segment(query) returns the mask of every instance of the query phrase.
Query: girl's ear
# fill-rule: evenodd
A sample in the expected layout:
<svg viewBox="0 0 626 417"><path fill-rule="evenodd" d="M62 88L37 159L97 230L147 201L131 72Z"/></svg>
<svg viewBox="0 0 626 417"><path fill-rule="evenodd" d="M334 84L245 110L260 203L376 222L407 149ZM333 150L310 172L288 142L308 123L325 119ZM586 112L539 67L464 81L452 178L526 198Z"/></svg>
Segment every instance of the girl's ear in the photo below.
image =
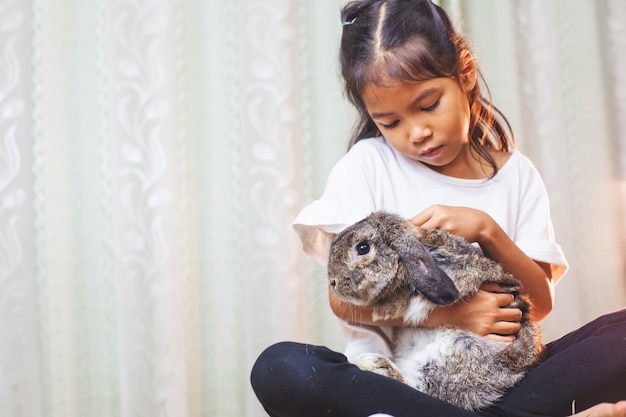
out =
<svg viewBox="0 0 626 417"><path fill-rule="evenodd" d="M461 66L460 79L460 83L462 88L465 93L472 91L476 85L477 81L477 69L475 64L474 57L470 51L465 49L461 52L460 61Z"/></svg>

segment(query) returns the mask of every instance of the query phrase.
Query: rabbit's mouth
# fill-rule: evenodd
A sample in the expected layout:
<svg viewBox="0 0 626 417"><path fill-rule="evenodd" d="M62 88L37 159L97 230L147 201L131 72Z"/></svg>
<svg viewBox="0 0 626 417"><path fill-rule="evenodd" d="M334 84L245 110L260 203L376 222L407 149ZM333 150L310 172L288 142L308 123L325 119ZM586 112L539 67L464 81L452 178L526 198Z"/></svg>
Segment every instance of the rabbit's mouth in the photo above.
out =
<svg viewBox="0 0 626 417"><path fill-rule="evenodd" d="M329 278L329 284L336 295L343 300L352 304L360 306L366 306L370 304L371 295L369 295L367 291L365 291L357 285L354 286L349 284L342 280L335 278Z"/></svg>

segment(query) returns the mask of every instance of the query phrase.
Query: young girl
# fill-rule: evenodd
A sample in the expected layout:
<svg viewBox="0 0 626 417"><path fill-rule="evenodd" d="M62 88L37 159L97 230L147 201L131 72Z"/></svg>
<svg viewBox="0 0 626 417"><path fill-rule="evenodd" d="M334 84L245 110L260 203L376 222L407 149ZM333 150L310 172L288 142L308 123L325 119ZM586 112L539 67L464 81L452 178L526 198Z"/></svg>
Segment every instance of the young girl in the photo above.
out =
<svg viewBox="0 0 626 417"><path fill-rule="evenodd" d="M467 44L454 30L445 12L429 0L364 0L348 4L342 12L343 32L340 55L347 96L360 112L361 119L347 154L334 166L322 197L305 208L294 222L306 252L324 264L334 235L377 209L394 212L412 220L419 227L444 229L471 241L522 281L524 290L533 301L535 319L540 320L552 310L554 285L567 270L567 263L553 235L547 195L540 176L528 159L513 149L513 139L505 119L481 93L478 70ZM399 382L356 368L345 359L366 351L392 355L392 327L406 325L399 320L391 322L373 322L370 310L344 303L329 290L331 308L342 321L347 341L345 356L322 347L283 342L267 349L259 358L252 371L252 386L270 417L321 416L363 417L383 412L398 417L476 415L433 398ZM480 413L486 416L565 416L586 408L585 415L626 416L626 389L626 309L601 318L547 346L547 359L498 402ZM513 298L487 286L468 302L454 308L441 308L431 315L425 326L454 325L504 343L510 342L519 328L520 310L507 307Z"/></svg>

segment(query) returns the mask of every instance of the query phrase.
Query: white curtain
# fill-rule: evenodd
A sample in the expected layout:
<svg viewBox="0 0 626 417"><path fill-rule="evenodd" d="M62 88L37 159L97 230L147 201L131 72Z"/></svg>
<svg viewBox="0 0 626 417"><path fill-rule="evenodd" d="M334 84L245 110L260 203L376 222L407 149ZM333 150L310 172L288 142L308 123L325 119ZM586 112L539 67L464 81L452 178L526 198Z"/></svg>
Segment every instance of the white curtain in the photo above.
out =
<svg viewBox="0 0 626 417"><path fill-rule="evenodd" d="M264 347L276 341L290 339L342 348L342 339L326 301L324 272L303 256L290 224L301 207L321 193L328 171L345 150L355 115L342 96L336 60L340 27L338 13L342 0L0 0L0 416L103 416L263 416L247 382L251 364ZM552 339L598 315L626 305L626 4L620 0L463 0L440 1L471 39L494 97L515 127L519 146L542 171L551 196L555 229L573 267L557 288L557 308L544 323L545 338Z"/></svg>

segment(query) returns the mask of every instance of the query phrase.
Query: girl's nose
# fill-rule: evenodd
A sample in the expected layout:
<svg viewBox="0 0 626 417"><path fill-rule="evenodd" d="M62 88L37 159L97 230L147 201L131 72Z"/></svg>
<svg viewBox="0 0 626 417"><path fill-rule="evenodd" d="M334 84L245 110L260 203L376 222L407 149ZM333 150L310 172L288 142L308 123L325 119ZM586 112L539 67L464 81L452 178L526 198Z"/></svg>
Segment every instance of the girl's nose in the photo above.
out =
<svg viewBox="0 0 626 417"><path fill-rule="evenodd" d="M423 141L432 135L432 130L427 126L419 124L414 124L411 128L409 135L409 140L413 143L419 143Z"/></svg>

